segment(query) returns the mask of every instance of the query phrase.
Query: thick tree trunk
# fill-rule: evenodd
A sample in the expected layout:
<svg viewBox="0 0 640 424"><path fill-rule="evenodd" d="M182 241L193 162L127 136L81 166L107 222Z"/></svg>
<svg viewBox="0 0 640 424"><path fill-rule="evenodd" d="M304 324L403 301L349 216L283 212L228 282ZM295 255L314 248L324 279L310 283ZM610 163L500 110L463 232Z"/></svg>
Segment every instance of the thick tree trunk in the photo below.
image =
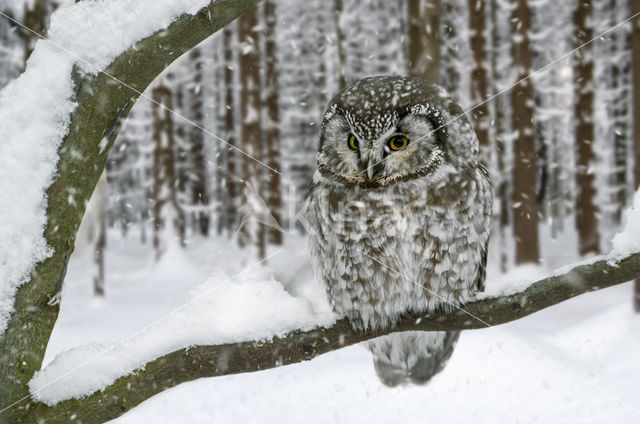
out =
<svg viewBox="0 0 640 424"><path fill-rule="evenodd" d="M238 38L240 45L239 71L240 81L241 138L243 151L247 154L242 160L242 172L245 185L249 184L253 190L262 196L263 192L263 172L262 165L256 161L262 159L262 151L260 77L259 67L260 63L259 48L258 15L255 9L241 16L238 23ZM259 260L266 257L265 233L264 226L250 218L247 223L241 227L238 239L240 246L254 245L257 249ZM250 210L251 204L245 203L245 214L252 214L259 211Z"/></svg>
<svg viewBox="0 0 640 424"><path fill-rule="evenodd" d="M518 133L514 145L513 194L513 220L514 234L516 241L516 264L537 263L539 258L538 220L536 186L537 182L535 134L535 129L533 125L533 107L534 101L532 81L528 79L514 86L512 93L512 112L513 130ZM520 80L528 76L531 71L532 61L529 37L530 23L530 11L526 0L512 0L512 49L513 65L516 70L516 79Z"/></svg>
<svg viewBox="0 0 640 424"><path fill-rule="evenodd" d="M488 96L488 71L485 64L487 55L486 51L485 28L485 9L486 0L469 0L469 18L470 40L471 49L473 56L473 67L471 70L471 100L473 108L471 115L474 123L475 132L478 138L480 151L480 161L486 166L489 162L489 135L490 117L487 103L484 103Z"/></svg>
<svg viewBox="0 0 640 424"><path fill-rule="evenodd" d="M409 75L430 81L437 82L439 73L440 59L440 0L408 0L407 10L408 14L408 39Z"/></svg>
<svg viewBox="0 0 640 424"><path fill-rule="evenodd" d="M576 227L579 239L579 253L582 255L600 252L599 242L597 209L595 203L595 197L594 174L592 170L594 159L593 144L595 137L593 75L594 69L592 44L582 45L593 38L593 30L590 22L592 9L591 0L579 0L574 13L574 37L575 47L584 46L574 53L574 76L575 106L574 113L576 121L575 135L576 155L576 182L577 186L576 207Z"/></svg>

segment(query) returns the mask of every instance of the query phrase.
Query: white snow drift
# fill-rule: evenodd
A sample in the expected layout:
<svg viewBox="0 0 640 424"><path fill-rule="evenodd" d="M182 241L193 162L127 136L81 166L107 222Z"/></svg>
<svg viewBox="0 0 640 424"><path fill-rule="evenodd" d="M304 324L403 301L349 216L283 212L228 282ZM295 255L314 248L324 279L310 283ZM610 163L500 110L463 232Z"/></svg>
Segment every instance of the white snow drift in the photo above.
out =
<svg viewBox="0 0 640 424"><path fill-rule="evenodd" d="M71 398L81 398L106 387L120 377L129 374L162 355L190 346L266 340L283 335L295 329L307 330L320 326L330 326L336 319L327 307L317 312L309 300L289 295L278 281L246 272L233 279L221 271L216 271L210 278L191 293L191 300L174 313L142 330L134 336L112 345L94 344L80 347L60 354L46 367L35 375L30 384L31 392L37 400L50 404ZM222 356L217 367L224 369L229 358Z"/></svg>

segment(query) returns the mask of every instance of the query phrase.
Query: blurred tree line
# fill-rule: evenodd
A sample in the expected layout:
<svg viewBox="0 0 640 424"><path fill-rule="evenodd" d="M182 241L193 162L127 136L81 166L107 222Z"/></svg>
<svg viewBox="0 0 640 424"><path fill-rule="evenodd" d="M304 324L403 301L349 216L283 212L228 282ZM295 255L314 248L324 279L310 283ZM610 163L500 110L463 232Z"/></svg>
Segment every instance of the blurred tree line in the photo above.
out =
<svg viewBox="0 0 640 424"><path fill-rule="evenodd" d="M640 10L640 0L405 0L394 2L381 0L268 0L181 58L153 84L127 117L109 160L105 183L94 195L102 199L88 214L94 223L89 234L101 265L105 227L118 227L125 237L137 237L154 248L159 258L171 242L185 245L195 236L225 236L265 257L268 246L283 244L282 228L303 231L294 221L314 171L320 119L327 101L345 84L366 76L384 74L411 75L438 82L455 97L473 121L481 147L481 158L492 174L495 189L492 258L505 271L515 264L539 263L550 241L562 240L561 246L583 256L607 251L610 239L623 223L623 213L640 181L640 19L627 20ZM19 74L37 36L0 16L0 87ZM45 31L50 14L66 0L5 0L0 11L41 34ZM100 276L96 277L96 291L102 292Z"/></svg>

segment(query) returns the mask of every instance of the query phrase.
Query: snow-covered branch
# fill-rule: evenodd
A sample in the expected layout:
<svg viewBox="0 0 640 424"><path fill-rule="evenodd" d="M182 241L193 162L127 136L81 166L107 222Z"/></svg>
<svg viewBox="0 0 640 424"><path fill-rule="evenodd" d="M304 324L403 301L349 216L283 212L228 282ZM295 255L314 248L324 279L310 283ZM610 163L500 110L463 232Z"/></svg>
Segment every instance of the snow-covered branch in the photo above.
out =
<svg viewBox="0 0 640 424"><path fill-rule="evenodd" d="M121 377L100 391L84 394L85 398L66 400L50 406L31 400L30 409L47 422L99 422L117 417L152 396L176 385L201 378L257 371L309 360L319 355L366 340L395 331L425 331L477 329L511 322L576 296L626 282L640 276L640 253L635 253L622 259L598 258L538 281L515 293L483 298L464 305L464 309L441 316L407 316L393 329L374 332L354 331L347 320L343 319L328 328L319 328L307 331L293 331L281 337L275 337L268 341L260 340L208 346L196 346L177 350L149 362L131 374Z"/></svg>
<svg viewBox="0 0 640 424"><path fill-rule="evenodd" d="M114 0L107 2L86 0L60 9L52 16L48 39L38 41L24 73L4 89L0 95L0 209L3 217L0 249L0 342L0 422L37 422L41 420L18 401L29 395L27 383L41 366L48 340L58 315L59 297L78 228L89 199L106 164L107 157L124 119L142 91L170 64L188 50L256 5L260 0Z"/></svg>

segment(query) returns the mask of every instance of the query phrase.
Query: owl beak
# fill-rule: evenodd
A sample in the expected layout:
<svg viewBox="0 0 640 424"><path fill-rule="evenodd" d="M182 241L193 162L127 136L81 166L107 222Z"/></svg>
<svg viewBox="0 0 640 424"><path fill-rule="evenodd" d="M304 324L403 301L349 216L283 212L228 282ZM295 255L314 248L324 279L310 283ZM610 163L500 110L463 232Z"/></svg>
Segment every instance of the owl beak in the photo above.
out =
<svg viewBox="0 0 640 424"><path fill-rule="evenodd" d="M384 168L384 164L380 161L373 158L370 158L367 164L367 176L369 181L376 179L382 175Z"/></svg>

